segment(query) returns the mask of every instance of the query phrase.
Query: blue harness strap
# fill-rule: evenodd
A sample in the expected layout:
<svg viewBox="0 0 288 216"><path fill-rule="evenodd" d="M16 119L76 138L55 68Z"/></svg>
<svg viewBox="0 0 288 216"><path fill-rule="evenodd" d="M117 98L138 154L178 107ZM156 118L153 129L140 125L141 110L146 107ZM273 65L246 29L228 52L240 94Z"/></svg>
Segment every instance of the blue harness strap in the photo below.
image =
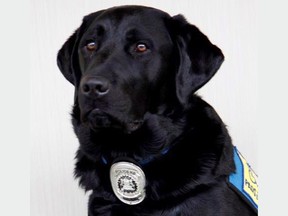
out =
<svg viewBox="0 0 288 216"><path fill-rule="evenodd" d="M256 212L258 212L258 182L257 184L258 178L257 176L245 159L240 153L237 149L238 148L234 147L234 161L236 168L235 172L231 174L228 178L228 185L247 202L255 211Z"/></svg>

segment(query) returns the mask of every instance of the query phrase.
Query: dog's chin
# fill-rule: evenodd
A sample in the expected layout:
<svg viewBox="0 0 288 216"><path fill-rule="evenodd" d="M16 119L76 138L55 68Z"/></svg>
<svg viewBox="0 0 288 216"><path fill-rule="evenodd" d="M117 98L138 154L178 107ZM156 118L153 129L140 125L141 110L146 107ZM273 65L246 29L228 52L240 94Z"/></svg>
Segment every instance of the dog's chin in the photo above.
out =
<svg viewBox="0 0 288 216"><path fill-rule="evenodd" d="M136 131L142 127L143 121L141 120L134 120L126 122L109 113L103 111L99 109L94 109L88 113L84 121L91 129L95 131L104 130L110 129L125 133L130 134Z"/></svg>

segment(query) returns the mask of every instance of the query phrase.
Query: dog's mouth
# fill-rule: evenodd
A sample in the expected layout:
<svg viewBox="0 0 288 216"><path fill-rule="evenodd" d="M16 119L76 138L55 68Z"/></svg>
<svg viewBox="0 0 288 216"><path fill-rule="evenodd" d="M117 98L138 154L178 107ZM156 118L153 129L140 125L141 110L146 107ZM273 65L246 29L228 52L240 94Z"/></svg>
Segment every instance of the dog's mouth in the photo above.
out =
<svg viewBox="0 0 288 216"><path fill-rule="evenodd" d="M83 115L82 118L82 122L84 123L93 130L97 131L100 129L114 129L121 130L126 133L131 133L137 130L142 126L143 122L143 120L139 120L125 121L118 118L114 115L104 111L98 108L96 108Z"/></svg>

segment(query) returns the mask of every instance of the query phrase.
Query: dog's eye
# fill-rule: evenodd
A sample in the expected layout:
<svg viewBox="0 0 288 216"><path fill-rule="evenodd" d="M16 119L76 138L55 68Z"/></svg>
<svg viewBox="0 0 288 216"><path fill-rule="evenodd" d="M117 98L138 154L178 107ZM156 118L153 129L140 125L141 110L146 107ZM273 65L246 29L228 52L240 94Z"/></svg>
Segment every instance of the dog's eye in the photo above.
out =
<svg viewBox="0 0 288 216"><path fill-rule="evenodd" d="M148 49L147 45L143 43L140 43L136 45L135 51L141 53L147 51Z"/></svg>
<svg viewBox="0 0 288 216"><path fill-rule="evenodd" d="M88 44L87 42L86 49L91 52L96 50L97 48L97 46L95 42L89 42Z"/></svg>

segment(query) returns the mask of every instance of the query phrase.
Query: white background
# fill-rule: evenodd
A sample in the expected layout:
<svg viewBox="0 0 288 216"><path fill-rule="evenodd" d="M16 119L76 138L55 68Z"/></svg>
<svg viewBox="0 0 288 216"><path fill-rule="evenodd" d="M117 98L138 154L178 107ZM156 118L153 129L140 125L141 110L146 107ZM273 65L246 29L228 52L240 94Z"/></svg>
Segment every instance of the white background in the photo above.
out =
<svg viewBox="0 0 288 216"><path fill-rule="evenodd" d="M224 0L213 1L199 0L175 1L171 0L159 1L104 1L48 0L44 1L35 0L31 1L31 31L30 52L31 60L30 79L31 147L31 216L81 216L87 215L87 195L78 187L78 183L73 178L74 154L78 146L78 142L73 132L69 115L73 101L73 86L63 77L56 64L57 52L65 41L80 24L83 16L94 11L113 6L127 4L137 4L156 7L174 15L181 13L192 23L199 27L210 39L216 45L221 48L225 56L225 61L215 77L205 86L199 92L207 102L211 104L216 110L228 127L234 143L240 150L256 171L258 171L257 150L257 83L258 79L257 74L257 10L255 1L247 0L236 1Z"/></svg>

